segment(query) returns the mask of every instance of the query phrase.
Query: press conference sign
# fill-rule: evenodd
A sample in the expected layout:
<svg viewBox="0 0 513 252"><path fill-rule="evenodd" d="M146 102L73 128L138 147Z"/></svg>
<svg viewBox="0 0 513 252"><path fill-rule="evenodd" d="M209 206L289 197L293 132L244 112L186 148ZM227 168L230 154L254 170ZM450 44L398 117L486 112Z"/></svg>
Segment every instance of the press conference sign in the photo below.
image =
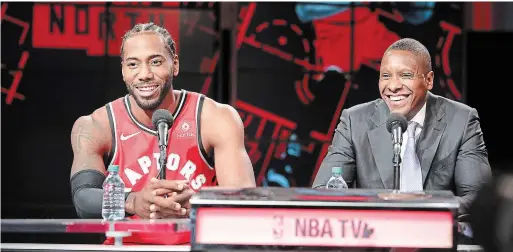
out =
<svg viewBox="0 0 513 252"><path fill-rule="evenodd" d="M453 248L453 217L450 212L375 210L289 209L270 209L260 208L256 209L216 208L199 208L196 214L197 224L195 242L199 244L263 245L268 246L301 246L324 247L399 247L422 248Z"/></svg>

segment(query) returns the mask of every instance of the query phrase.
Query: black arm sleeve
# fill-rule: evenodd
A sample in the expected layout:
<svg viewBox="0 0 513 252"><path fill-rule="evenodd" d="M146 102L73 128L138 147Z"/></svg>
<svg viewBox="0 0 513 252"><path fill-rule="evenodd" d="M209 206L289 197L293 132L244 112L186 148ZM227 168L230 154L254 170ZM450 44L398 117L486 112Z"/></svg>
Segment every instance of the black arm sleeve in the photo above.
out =
<svg viewBox="0 0 513 252"><path fill-rule="evenodd" d="M80 218L89 219L93 219L102 218L101 209L102 209L103 193L102 185L106 177L103 173L93 169L88 169L80 171L73 175L70 181L71 185L72 200L78 215ZM129 193L125 193L125 201L127 197Z"/></svg>
<svg viewBox="0 0 513 252"><path fill-rule="evenodd" d="M106 177L104 174L96 170L90 169L80 171L73 175L70 181L71 187L72 199L79 218L87 218L89 219L102 218L101 211L103 194L102 185Z"/></svg>

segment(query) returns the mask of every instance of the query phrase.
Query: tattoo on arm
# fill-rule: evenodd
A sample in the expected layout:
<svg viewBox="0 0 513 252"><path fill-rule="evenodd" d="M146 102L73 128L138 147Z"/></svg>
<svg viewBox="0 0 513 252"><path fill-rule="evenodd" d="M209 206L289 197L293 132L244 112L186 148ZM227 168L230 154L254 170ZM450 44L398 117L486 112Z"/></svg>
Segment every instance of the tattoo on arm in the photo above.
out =
<svg viewBox="0 0 513 252"><path fill-rule="evenodd" d="M100 146L100 138L98 137L99 133L94 131L98 126L96 121L89 118L85 119L86 118L78 120L76 124L72 131L71 135L72 145L74 149L75 154L86 154L92 150Z"/></svg>
<svg viewBox="0 0 513 252"><path fill-rule="evenodd" d="M71 134L71 140L74 156L72 171L76 172L85 168L105 170L103 163L102 156L104 149L105 138L103 128L98 122L90 117L83 117L78 119L73 128Z"/></svg>

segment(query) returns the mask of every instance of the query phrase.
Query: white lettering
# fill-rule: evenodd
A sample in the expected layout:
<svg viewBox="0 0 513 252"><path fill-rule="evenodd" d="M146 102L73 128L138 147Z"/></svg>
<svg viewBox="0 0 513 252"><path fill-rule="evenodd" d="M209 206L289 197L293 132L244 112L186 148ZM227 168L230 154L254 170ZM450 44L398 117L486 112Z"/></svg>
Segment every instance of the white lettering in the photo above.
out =
<svg viewBox="0 0 513 252"><path fill-rule="evenodd" d="M174 171L178 171L186 180L190 181L191 188L194 190L199 190L207 181L207 177L203 174L195 174L197 167L195 163L188 159L183 166L180 165L180 161L181 157L175 153L170 153L167 160L166 166L168 170ZM150 156L142 156L137 159L140 169L133 170L128 167L124 169L124 172L129 181L132 186L136 184L144 175L149 174L151 170L155 163L156 171L160 170L159 163L160 153L153 153L153 158L156 162L153 162ZM127 185L127 189L131 187L130 185Z"/></svg>
<svg viewBox="0 0 513 252"><path fill-rule="evenodd" d="M190 182L192 189L196 191L206 182L206 178L204 174L200 174L193 179Z"/></svg>
<svg viewBox="0 0 513 252"><path fill-rule="evenodd" d="M139 180L142 176L142 175L134 171L129 168L125 168L124 170L125 174L129 180L132 186L136 184L137 180Z"/></svg>
<svg viewBox="0 0 513 252"><path fill-rule="evenodd" d="M170 153L172 154L169 154L167 162L167 169L172 171L176 171L178 168L180 160L180 156L174 153Z"/></svg>
<svg viewBox="0 0 513 252"><path fill-rule="evenodd" d="M152 163L149 157L147 156L143 156L137 160L140 166L142 171L146 174L149 172L149 169Z"/></svg>
<svg viewBox="0 0 513 252"><path fill-rule="evenodd" d="M188 132L184 133L178 134L176 135L180 138L190 137L194 137L194 134L191 132Z"/></svg>
<svg viewBox="0 0 513 252"><path fill-rule="evenodd" d="M196 165L192 162L189 159L181 170L180 169L180 174L186 178L186 179L190 181L191 175L195 172L196 168Z"/></svg>
<svg viewBox="0 0 513 252"><path fill-rule="evenodd" d="M157 171L161 170L160 169L159 163L160 153L153 153L153 156L155 160L155 164L157 164L156 167L157 167Z"/></svg>

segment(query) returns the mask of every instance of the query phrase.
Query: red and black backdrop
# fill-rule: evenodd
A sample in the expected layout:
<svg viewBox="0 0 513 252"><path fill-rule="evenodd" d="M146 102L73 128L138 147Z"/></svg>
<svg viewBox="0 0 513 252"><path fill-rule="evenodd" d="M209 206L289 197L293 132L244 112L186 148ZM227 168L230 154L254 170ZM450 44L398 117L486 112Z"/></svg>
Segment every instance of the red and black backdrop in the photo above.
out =
<svg viewBox="0 0 513 252"><path fill-rule="evenodd" d="M258 186L308 186L327 149L342 109L379 97L377 82L379 62L385 49L396 40L405 37L415 38L425 44L431 53L436 79L434 93L458 100L464 100L463 69L463 5L459 3L389 3L338 5L313 5L306 3L248 3L239 5L236 44L238 61L237 100L234 104L244 122L247 149L253 163ZM16 187L16 194L3 195L3 201L27 209L37 209L39 217L54 216L60 205L68 216L73 216L69 186L69 172L72 160L70 133L73 121L127 92L121 77L119 53L122 35L135 23L152 21L167 28L177 42L180 59L180 75L175 81L174 87L204 93L214 98L215 73L221 52L217 42L219 33L216 29L216 3L100 3L2 3L2 167L2 190ZM22 217L20 210L2 208L2 217Z"/></svg>

